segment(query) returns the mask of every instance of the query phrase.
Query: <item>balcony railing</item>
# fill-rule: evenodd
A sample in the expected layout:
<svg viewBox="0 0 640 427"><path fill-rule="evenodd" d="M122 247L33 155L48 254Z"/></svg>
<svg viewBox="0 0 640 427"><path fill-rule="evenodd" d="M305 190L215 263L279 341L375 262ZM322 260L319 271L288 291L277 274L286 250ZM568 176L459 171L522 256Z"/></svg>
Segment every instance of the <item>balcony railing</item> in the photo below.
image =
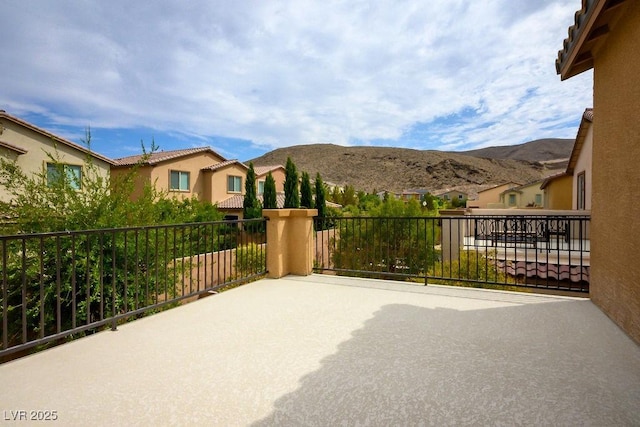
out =
<svg viewBox="0 0 640 427"><path fill-rule="evenodd" d="M266 252L265 219L143 227L7 236L0 236L1 330L0 360L11 354L53 342L62 342L70 337L92 333L106 327L116 328L119 323L211 293L221 288L266 275Z"/></svg>
<svg viewBox="0 0 640 427"><path fill-rule="evenodd" d="M427 283L464 284L469 286L541 288L568 291L588 292L590 264L589 215L499 215L485 216L468 216L416 217L346 217L332 219L329 227L326 220L317 227L315 272L416 281Z"/></svg>

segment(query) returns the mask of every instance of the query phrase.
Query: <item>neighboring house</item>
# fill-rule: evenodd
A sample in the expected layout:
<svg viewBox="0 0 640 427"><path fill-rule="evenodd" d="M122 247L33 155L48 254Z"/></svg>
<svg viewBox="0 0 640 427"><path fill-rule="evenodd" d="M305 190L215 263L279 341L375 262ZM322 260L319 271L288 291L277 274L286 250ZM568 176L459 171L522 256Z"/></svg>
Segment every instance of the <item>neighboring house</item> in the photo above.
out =
<svg viewBox="0 0 640 427"><path fill-rule="evenodd" d="M592 149L593 131L592 126L593 110L588 107L583 114L566 171L546 178L540 186L544 193L544 208L552 210L591 210L591 179Z"/></svg>
<svg viewBox="0 0 640 427"><path fill-rule="evenodd" d="M226 161L206 167L202 169L205 184L204 199L214 204L219 204L223 201L233 197L243 197L245 193L245 183L248 167L241 162L235 159Z"/></svg>
<svg viewBox="0 0 640 427"><path fill-rule="evenodd" d="M593 109L587 108L583 114L566 172L545 179L541 187L545 191L545 209L591 210L592 161L593 121Z"/></svg>
<svg viewBox="0 0 640 427"><path fill-rule="evenodd" d="M80 190L90 162L96 173L107 179L110 167L114 164L113 160L92 151L82 146L65 139L0 110L0 156L6 160L15 162L27 176L46 172L49 180L55 179L58 172L54 165L54 161L62 164L66 173L73 178L73 184ZM10 195L5 188L0 187L0 201L10 202Z"/></svg>
<svg viewBox="0 0 640 427"><path fill-rule="evenodd" d="M410 190L406 190L398 193L387 191L380 191L375 194L380 200L384 200L385 196L393 198L397 200L401 200L407 202L411 200L416 200L420 201L423 194L426 194L426 191L423 193L419 191Z"/></svg>
<svg viewBox="0 0 640 427"><path fill-rule="evenodd" d="M505 208L522 208L543 207L544 198L543 197L543 191L540 187L543 180L538 180L533 182L523 185L507 189L500 194L499 201Z"/></svg>
<svg viewBox="0 0 640 427"><path fill-rule="evenodd" d="M582 0L582 9L577 12L556 61L556 68L563 81L593 67L593 101L594 105L592 147L591 212L590 299L635 340L640 343L640 266L637 260L639 249L640 223L637 219L640 208L640 174L637 167L640 153L640 78L640 0Z"/></svg>
<svg viewBox="0 0 640 427"><path fill-rule="evenodd" d="M415 191L406 190L399 194L399 199L404 201L407 202L411 200L418 200L418 202L421 198L421 194L419 192Z"/></svg>
<svg viewBox="0 0 640 427"><path fill-rule="evenodd" d="M563 171L562 173L551 176L545 179L540 186L544 194L544 199L543 208L551 210L572 210L572 194L573 176Z"/></svg>
<svg viewBox="0 0 640 427"><path fill-rule="evenodd" d="M504 207L500 201L500 196L503 192L512 188L522 185L519 183L508 182L503 184L494 186L478 192L477 198L474 200L467 200L467 207L469 208L492 209Z"/></svg>
<svg viewBox="0 0 640 427"><path fill-rule="evenodd" d="M572 176L572 209L579 210L591 210L592 190L592 162L593 140L593 109L587 108L584 113L577 134L576 139L567 168L566 172Z"/></svg>
<svg viewBox="0 0 640 427"><path fill-rule="evenodd" d="M468 194L457 190L445 190L447 191L443 191L437 192L433 195L447 201L451 201L455 199L459 200L460 201L466 200L468 198Z"/></svg>
<svg viewBox="0 0 640 427"><path fill-rule="evenodd" d="M263 204L264 184L270 171L275 182L276 190L276 202L278 208L283 208L285 199L284 194L284 184L286 173L285 167L281 165L274 165L270 166L254 166L254 171L256 174L256 192L259 202ZM224 219L234 220L243 218L243 209L245 188L243 186L241 194L233 195L217 202L218 209L226 214Z"/></svg>
<svg viewBox="0 0 640 427"><path fill-rule="evenodd" d="M156 152L145 157L141 155L133 156L117 159L110 175L115 178L122 174L128 173L133 167L138 167L137 176L133 197L138 197L147 183L155 185L158 190L165 191L179 199L194 197L214 204L233 196L244 194L244 181L246 177L247 167L239 161L226 159L208 147Z"/></svg>
<svg viewBox="0 0 640 427"><path fill-rule="evenodd" d="M272 165L270 166L254 166L254 170L256 174L257 195L261 196L264 192L264 184L267 176L270 171L274 179L276 187L276 193L284 192L284 184L286 176L286 170L284 166L280 165Z"/></svg>

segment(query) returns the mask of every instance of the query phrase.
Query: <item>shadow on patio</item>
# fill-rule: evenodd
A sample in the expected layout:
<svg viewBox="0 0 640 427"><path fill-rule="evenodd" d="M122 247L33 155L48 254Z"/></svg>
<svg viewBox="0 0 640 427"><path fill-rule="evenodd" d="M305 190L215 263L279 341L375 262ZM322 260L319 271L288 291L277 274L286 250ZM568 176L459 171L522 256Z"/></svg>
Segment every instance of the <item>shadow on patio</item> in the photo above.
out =
<svg viewBox="0 0 640 427"><path fill-rule="evenodd" d="M497 424L572 425L640 425L640 348L587 299L509 293L475 289L409 285L396 282L314 275L260 281L128 324L113 332L104 332L0 366L0 403L5 419L15 410L55 410L62 424L195 425L459 425Z"/></svg>

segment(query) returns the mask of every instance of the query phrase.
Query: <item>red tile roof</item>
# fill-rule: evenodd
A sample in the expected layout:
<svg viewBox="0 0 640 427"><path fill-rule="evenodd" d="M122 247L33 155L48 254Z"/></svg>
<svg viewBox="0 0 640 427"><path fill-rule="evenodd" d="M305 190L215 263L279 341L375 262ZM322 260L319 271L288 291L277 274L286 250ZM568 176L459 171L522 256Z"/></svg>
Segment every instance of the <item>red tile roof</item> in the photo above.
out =
<svg viewBox="0 0 640 427"><path fill-rule="evenodd" d="M80 151L93 157L101 160L111 165L115 164L114 160L99 154L87 148L56 135L23 120L9 114L5 110L0 110L0 119L4 119L9 120L17 124L33 131L53 140L57 143L65 145Z"/></svg>
<svg viewBox="0 0 640 427"><path fill-rule="evenodd" d="M256 176L260 176L265 175L269 172L273 171L279 168L285 169L284 166L280 165L269 165L267 166L254 166L254 170L256 174Z"/></svg>
<svg viewBox="0 0 640 427"><path fill-rule="evenodd" d="M563 49L559 51L556 61L556 72L561 75L561 79L564 80L587 70L593 67L593 58L592 51L605 36L609 33L611 24L615 19L616 14L620 13L620 6L629 0L582 0L582 7L574 15L574 24L568 28L568 36L563 43Z"/></svg>
<svg viewBox="0 0 640 427"><path fill-rule="evenodd" d="M241 166L246 169L248 169L248 167L241 162L236 159L231 159L233 160L228 160L202 168L202 170L213 171L215 171L221 169L230 165L237 164Z"/></svg>
<svg viewBox="0 0 640 427"><path fill-rule="evenodd" d="M243 208L244 195L235 195L217 204L218 208L223 209L233 209L237 210ZM285 199L284 193L277 193L276 198L277 205L279 209L283 208ZM263 203L263 195L256 196L261 203Z"/></svg>
<svg viewBox="0 0 640 427"><path fill-rule="evenodd" d="M165 151L160 151L149 154L147 159L143 163L147 165L155 165L160 163L166 161L202 152L209 152L220 158L224 161L225 159L209 147L199 147L195 148ZM145 155L141 154L116 159L115 164L117 166L132 166L142 161Z"/></svg>

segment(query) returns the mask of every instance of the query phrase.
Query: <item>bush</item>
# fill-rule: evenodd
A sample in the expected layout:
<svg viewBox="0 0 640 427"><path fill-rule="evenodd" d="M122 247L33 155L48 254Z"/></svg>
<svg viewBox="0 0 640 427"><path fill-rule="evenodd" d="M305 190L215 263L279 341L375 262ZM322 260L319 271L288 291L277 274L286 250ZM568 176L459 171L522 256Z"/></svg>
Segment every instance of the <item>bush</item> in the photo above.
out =
<svg viewBox="0 0 640 427"><path fill-rule="evenodd" d="M27 341L46 336L80 325L89 324L129 310L154 304L175 297L177 277L188 274L180 263L172 262L177 258L217 250L221 247L235 247L237 232L226 230L224 225L196 225L165 228L119 229L123 227L194 223L219 220L223 217L212 204L194 199L178 200L158 191L149 183L137 200L131 198L137 167L127 175L112 181L102 175L89 158L83 168L82 191L76 191L77 184L66 174L57 154L48 154L51 163L57 167L59 179L47 182L47 171L29 177L14 163L0 158L0 183L12 195L12 202L0 204L0 215L11 220L2 225L1 234L10 235L64 231L68 233L51 236L39 235L27 238L6 238L0 250L6 282L9 331L8 341L13 344L23 341L23 326L27 332ZM74 230L97 230L73 234ZM61 325L56 324L59 316Z"/></svg>
<svg viewBox="0 0 640 427"><path fill-rule="evenodd" d="M498 268L495 262L495 258L492 253L485 254L474 251L460 251L458 260L448 261L447 262L439 261L433 264L428 271L428 276L438 278L429 280L429 283L453 286L458 286L491 289L517 291L523 291L522 287L510 286L510 282L515 284L515 280Z"/></svg>

